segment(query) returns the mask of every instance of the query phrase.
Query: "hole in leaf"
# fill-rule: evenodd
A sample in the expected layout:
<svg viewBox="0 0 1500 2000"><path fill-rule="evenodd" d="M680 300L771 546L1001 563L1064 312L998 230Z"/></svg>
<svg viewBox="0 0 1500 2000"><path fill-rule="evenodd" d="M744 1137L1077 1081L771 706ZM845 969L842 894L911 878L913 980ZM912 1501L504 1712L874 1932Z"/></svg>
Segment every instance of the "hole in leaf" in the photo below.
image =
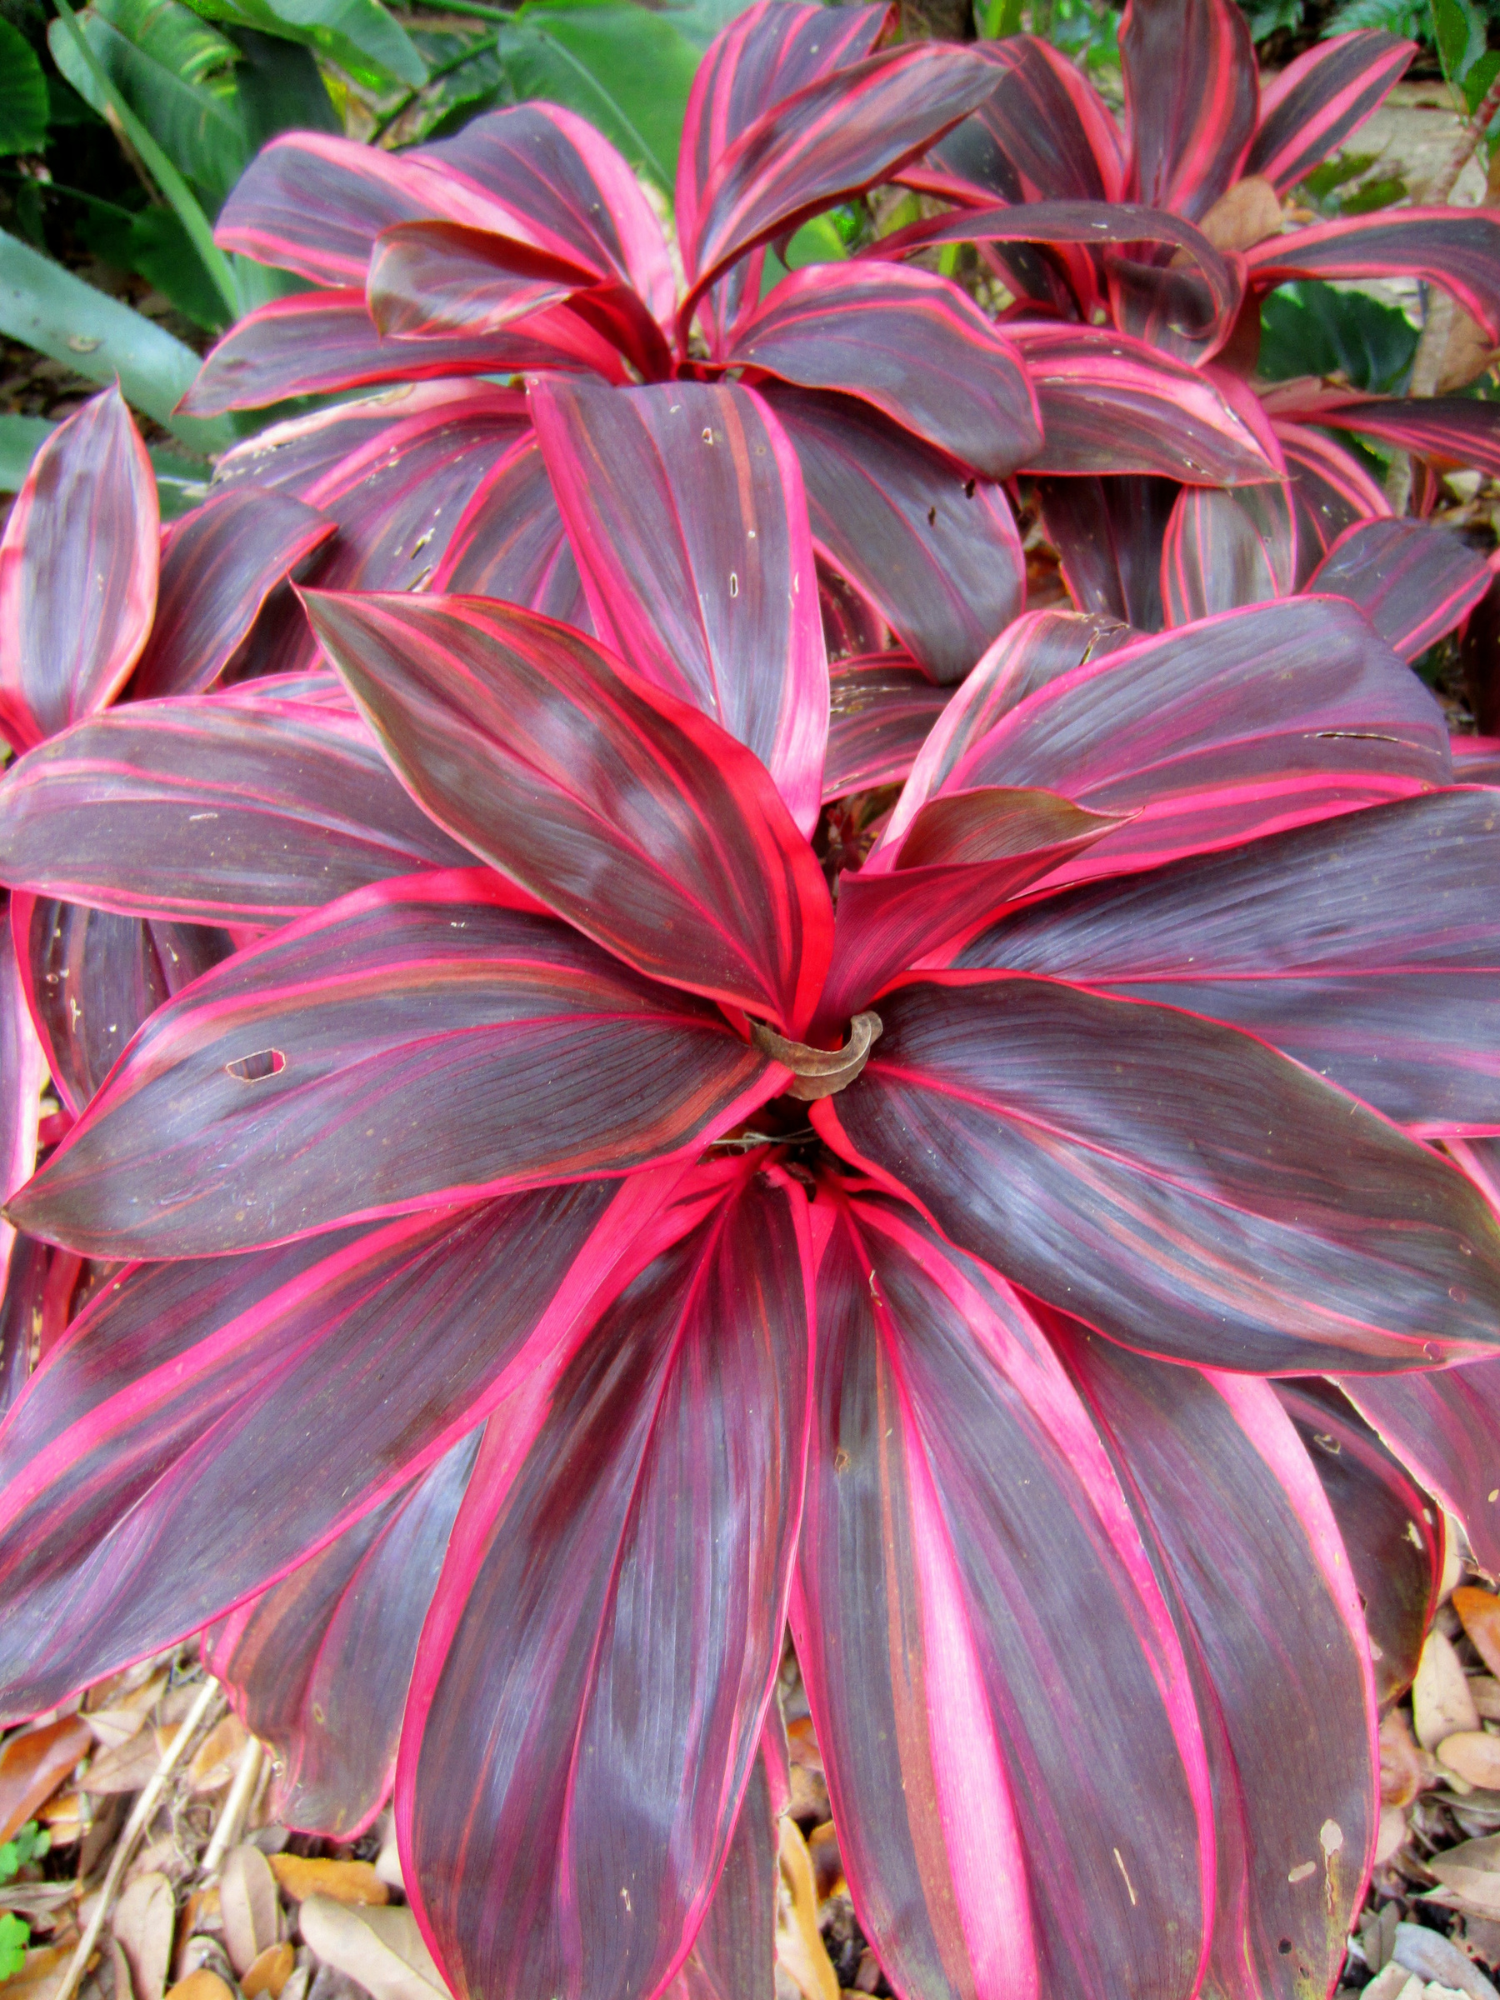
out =
<svg viewBox="0 0 1500 2000"><path fill-rule="evenodd" d="M229 1063L225 1065L227 1073L240 1082L253 1083L278 1074L286 1067L286 1058L280 1050L267 1049Z"/></svg>
<svg viewBox="0 0 1500 2000"><path fill-rule="evenodd" d="M1293 1948L1291 1939L1283 1938L1278 1942L1278 1950L1281 1955L1289 1955Z"/></svg>

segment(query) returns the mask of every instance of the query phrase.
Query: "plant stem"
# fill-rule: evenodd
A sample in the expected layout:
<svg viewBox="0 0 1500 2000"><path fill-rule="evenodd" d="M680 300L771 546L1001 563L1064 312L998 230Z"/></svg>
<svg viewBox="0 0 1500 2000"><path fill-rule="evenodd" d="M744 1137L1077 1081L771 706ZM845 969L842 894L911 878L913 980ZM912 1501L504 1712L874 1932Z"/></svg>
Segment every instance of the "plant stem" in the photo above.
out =
<svg viewBox="0 0 1500 2000"><path fill-rule="evenodd" d="M430 6L442 12L471 16L503 24L513 23L514 15L509 11L485 4L481 4L481 0L418 0L418 4Z"/></svg>
<svg viewBox="0 0 1500 2000"><path fill-rule="evenodd" d="M426 85L411 87L392 109L382 116L372 131L371 144L378 144L387 132L421 94L423 88L455 72L469 62L497 48L501 39L498 32L482 38L453 58L430 71Z"/></svg>
<svg viewBox="0 0 1500 2000"><path fill-rule="evenodd" d="M222 1695L217 1681L207 1678L158 1765L157 1770L140 1795L120 1837L92 1913L59 1988L52 2000L72 2000L95 1946L116 1891L138 1841L156 1809L167 1780L216 1697Z"/></svg>
<svg viewBox="0 0 1500 2000"><path fill-rule="evenodd" d="M1447 165L1428 193L1427 200L1434 205L1447 204L1462 172L1486 136L1490 124L1500 109L1500 78L1498 76L1470 119Z"/></svg>

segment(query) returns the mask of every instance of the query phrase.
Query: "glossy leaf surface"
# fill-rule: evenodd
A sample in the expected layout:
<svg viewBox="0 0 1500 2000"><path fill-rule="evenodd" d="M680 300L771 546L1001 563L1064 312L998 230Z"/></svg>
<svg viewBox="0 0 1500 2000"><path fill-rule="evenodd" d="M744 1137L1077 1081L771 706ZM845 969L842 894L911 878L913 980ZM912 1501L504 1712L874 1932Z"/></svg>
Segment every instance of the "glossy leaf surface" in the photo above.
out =
<svg viewBox="0 0 1500 2000"><path fill-rule="evenodd" d="M1488 589L1492 576L1483 558L1448 530L1421 522L1385 520L1357 524L1343 534L1308 580L1308 591L1349 597L1360 608L1376 630L1404 660L1413 661L1437 639L1457 625Z"/></svg>
<svg viewBox="0 0 1500 2000"><path fill-rule="evenodd" d="M260 1597L250 1599L206 1635L205 1657L253 1735L270 1748L277 1767L276 1810L280 1823L338 1840L352 1840L373 1821L393 1785L401 1723L419 1639L480 1440L477 1430L459 1441L408 1490L364 1516Z"/></svg>
<svg viewBox="0 0 1500 2000"><path fill-rule="evenodd" d="M158 572L158 506L153 469L118 388L93 398L54 431L39 451L9 514L0 548L0 726L14 749L23 750L110 701L121 690L146 642L155 608Z"/></svg>
<svg viewBox="0 0 1500 2000"><path fill-rule="evenodd" d="M271 590L334 534L336 523L288 495L250 492L231 487L173 526L164 537L155 618L149 640L130 679L131 699L200 693L213 683L245 636Z"/></svg>
<svg viewBox="0 0 1500 2000"><path fill-rule="evenodd" d="M10 920L0 920L0 1178L8 1198L31 1176L36 1162L41 1093L47 1079L47 1065L28 1003L27 983L22 958L23 944L14 936ZM0 1412L10 1400L10 1393L26 1375L32 1331L28 1316L20 1308L19 1293L32 1289L19 1273L18 1299L12 1302L9 1295L17 1235L11 1223L0 1221L0 1334Z"/></svg>
<svg viewBox="0 0 1500 2000"><path fill-rule="evenodd" d="M1318 223L1270 239L1247 253L1248 270L1255 285L1272 285L1299 278L1327 280L1376 276L1417 278L1447 290L1494 340L1500 340L1500 220L1483 210L1442 207L1412 207Z"/></svg>
<svg viewBox="0 0 1500 2000"><path fill-rule="evenodd" d="M1179 491L1176 482L1156 475L1103 477L1081 476L1038 479L1037 488L1048 538L1059 551L1063 577L1079 610L1127 623L1146 633L1162 626L1161 555L1166 527Z"/></svg>
<svg viewBox="0 0 1500 2000"><path fill-rule="evenodd" d="M152 1016L104 1091L13 1207L19 1225L98 1255L190 1256L253 1247L357 1217L432 1207L510 1186L624 1172L703 1145L776 1090L782 1072L735 1036L708 1004L644 980L556 921L514 909L515 893L484 870L403 879L346 897L232 959Z"/></svg>
<svg viewBox="0 0 1500 2000"><path fill-rule="evenodd" d="M1206 1991L1235 2000L1323 2000L1344 1960L1349 1927L1363 1895L1376 1822L1375 1710L1363 1616L1336 1519L1271 1386L1243 1378L1163 1366L1054 1317L1047 1320L1156 1549L1192 1665L1212 1770L1218 1850L1217 1895Z"/></svg>
<svg viewBox="0 0 1500 2000"><path fill-rule="evenodd" d="M1490 858L1500 840L1500 802L1492 791L1472 789L1426 795L1281 833L1220 853L1191 857L1139 877L1090 884L1008 916L964 951L963 964L1059 977L1224 1020L1263 1038L1403 1123L1431 1132L1500 1129L1500 1067L1493 1053L1500 1030L1500 895Z"/></svg>
<svg viewBox="0 0 1500 2000"><path fill-rule="evenodd" d="M1337 1388L1314 1377L1276 1384L1276 1393L1294 1424L1332 1508L1365 1612L1377 1698L1383 1703L1401 1694L1411 1683L1436 1608L1443 1567L1443 1537L1431 1502Z"/></svg>
<svg viewBox="0 0 1500 2000"><path fill-rule="evenodd" d="M459 1991L513 1995L570 1990L620 1995L658 1990L686 1954L707 1906L746 1790L775 1669L800 1511L809 1414L810 1323L804 1195L793 1185L753 1178L728 1194L696 1230L646 1268L605 1315L546 1397L531 1385L508 1426L492 1425L460 1516L421 1651L397 1785L398 1825L423 1926Z"/></svg>
<svg viewBox="0 0 1500 2000"><path fill-rule="evenodd" d="M1317 430L1282 422L1275 429L1284 459L1296 521L1296 588L1305 588L1312 571L1346 530L1361 522L1390 517L1390 507L1383 490L1347 449Z"/></svg>
<svg viewBox="0 0 1500 2000"><path fill-rule="evenodd" d="M782 428L759 397L736 383L681 382L627 391L565 383L539 384L530 397L537 435L586 593L595 631L642 679L699 709L750 749L770 773L797 826L810 836L820 807L828 706L828 673L800 466Z"/></svg>
<svg viewBox="0 0 1500 2000"><path fill-rule="evenodd" d="M831 707L823 786L825 800L837 798L866 788L904 781L925 737L949 699L948 691L935 686L904 654L856 656L838 663L831 675Z"/></svg>
<svg viewBox="0 0 1500 2000"><path fill-rule="evenodd" d="M1423 1488L1437 1497L1463 1523L1479 1566L1492 1576L1500 1571L1500 1493L1495 1468L1500 1449L1500 1365L1487 1361L1470 1366L1378 1379L1363 1376L1341 1379L1341 1388Z"/></svg>
<svg viewBox="0 0 1500 2000"><path fill-rule="evenodd" d="M1186 486L1178 498L1165 532L1162 560L1162 593L1167 625L1177 627L1224 612L1286 596L1292 590L1297 569L1296 514L1288 489L1283 485L1267 484L1237 490Z"/></svg>
<svg viewBox="0 0 1500 2000"><path fill-rule="evenodd" d="M955 283L926 270L855 262L844 267L810 266L787 274L735 336L726 364L758 370L801 387L841 391L869 402L896 423L992 479L1005 478L1022 465L1035 463L1043 434L1036 398L1015 348Z"/></svg>
<svg viewBox="0 0 1500 2000"><path fill-rule="evenodd" d="M1175 1634L1124 1500L1087 1418L1038 1328L1002 1280L936 1240L906 1209L868 1198L840 1210L820 1268L816 1416L792 1623L828 1775L843 1860L863 1925L897 1989L937 1996L1193 1994L1206 1916L1207 1777L1194 1707Z"/></svg>
<svg viewBox="0 0 1500 2000"><path fill-rule="evenodd" d="M1131 191L1149 204L1198 219L1231 184L1255 127L1258 95L1256 65L1248 22L1233 0L1131 0L1119 33L1132 162Z"/></svg>
<svg viewBox="0 0 1500 2000"><path fill-rule="evenodd" d="M1415 48L1411 42L1380 29L1363 29L1332 37L1315 45L1261 86L1259 122L1244 164L1244 173L1266 178L1281 195L1299 183L1309 171L1338 151L1382 101L1409 63Z"/></svg>
<svg viewBox="0 0 1500 2000"><path fill-rule="evenodd" d="M14 886L120 913L184 922L278 924L369 883L418 869L471 866L475 857L417 808L393 776L361 720L321 704L268 700L255 682L253 699L237 692L124 705L57 736L14 765L0 789L0 870Z"/></svg>
<svg viewBox="0 0 1500 2000"><path fill-rule="evenodd" d="M1024 560L1006 495L996 483L965 475L962 468L853 398L769 385L764 396L787 431L801 463L815 544L876 604L918 662L942 685L961 679L997 632L1021 610L1024 590Z"/></svg>
<svg viewBox="0 0 1500 2000"><path fill-rule="evenodd" d="M831 940L831 907L821 872L757 759L699 711L633 677L582 636L521 611L478 599L320 596L310 600L316 628L404 781L440 824L602 944L652 977L800 1025L817 1001Z"/></svg>
<svg viewBox="0 0 1500 2000"><path fill-rule="evenodd" d="M997 72L993 89L975 113L938 141L929 157L949 174L1009 204L1066 201L1115 203L1124 195L1124 165L1114 118L1082 71L1059 50L1037 36L1015 35L980 47Z"/></svg>
<svg viewBox="0 0 1500 2000"><path fill-rule="evenodd" d="M1437 705L1353 609L1333 600L1298 599L1228 614L1094 657L1032 694L971 743L940 779L948 792L991 784L1057 789L1090 809L1136 815L1075 867L1093 872L1145 864L1195 849L1230 845L1257 834L1448 781L1450 759ZM933 790L946 738L934 732L882 838L886 846L897 840Z"/></svg>
<svg viewBox="0 0 1500 2000"><path fill-rule="evenodd" d="M22 975L48 1069L64 1104L76 1115L95 1092L142 1022L174 993L229 955L232 940L221 930L114 914L64 901L15 894L11 902L11 928L22 959Z"/></svg>
<svg viewBox="0 0 1500 2000"><path fill-rule="evenodd" d="M263 1591L440 1457L560 1343L565 1352L594 1313L593 1296L669 1196L671 1181L651 1175L537 1192L316 1238L249 1257L138 1266L99 1295L46 1360L0 1434L0 1464L6 1476L0 1546L8 1609L0 1647L9 1714L55 1704L66 1691L165 1645Z"/></svg>
<svg viewBox="0 0 1500 2000"><path fill-rule="evenodd" d="M1500 1298L1500 1222L1458 1171L1353 1099L1247 1035L1167 1007L1104 998L1058 981L973 973L910 980L883 998L883 1034L856 1086L813 1107L813 1123L842 1153L910 1192L947 1233L1029 1290L1131 1347L1174 1359L1265 1373L1380 1370L1476 1354L1496 1341L1494 1313Z"/></svg>

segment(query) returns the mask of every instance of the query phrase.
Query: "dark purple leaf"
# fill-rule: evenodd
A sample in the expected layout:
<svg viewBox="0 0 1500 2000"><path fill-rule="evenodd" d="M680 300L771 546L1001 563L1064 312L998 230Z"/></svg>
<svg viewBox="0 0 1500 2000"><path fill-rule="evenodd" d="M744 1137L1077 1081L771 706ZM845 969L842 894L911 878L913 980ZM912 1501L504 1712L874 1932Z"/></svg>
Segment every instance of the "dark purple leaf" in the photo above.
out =
<svg viewBox="0 0 1500 2000"><path fill-rule="evenodd" d="M930 150L929 158L948 175L1008 204L1048 202L1119 202L1125 193L1125 171L1117 127L1106 105L1078 66L1044 40L1031 35L1015 35L982 47L997 72L993 89L973 114L947 133Z"/></svg>
<svg viewBox="0 0 1500 2000"><path fill-rule="evenodd" d="M1040 478L1036 483L1047 535L1058 552L1069 592L1081 611L1126 623L1144 632L1158 631L1162 626L1161 559L1164 536L1180 488L1175 481L1155 476Z"/></svg>
<svg viewBox="0 0 1500 2000"><path fill-rule="evenodd" d="M842 797L861 790L903 781L930 728L944 710L950 693L934 685L904 653L852 657L837 664L831 676L831 708L823 787L825 801Z"/></svg>
<svg viewBox="0 0 1500 2000"><path fill-rule="evenodd" d="M1297 566L1296 513L1289 489L1285 484L1268 483L1228 489L1186 485L1179 495L1164 537L1162 560L1162 594L1167 626L1178 627L1220 613L1285 597L1293 588Z"/></svg>
<svg viewBox="0 0 1500 2000"><path fill-rule="evenodd" d="M1486 1361L1475 1365L1380 1378L1365 1376L1342 1378L1340 1386L1416 1480L1462 1522L1479 1567L1492 1576L1500 1571L1500 1484L1495 1469L1500 1457L1500 1362Z"/></svg>
<svg viewBox="0 0 1500 2000"><path fill-rule="evenodd" d="M1390 507L1382 489L1349 451L1318 431L1281 421L1274 428L1285 461L1296 522L1297 563L1295 585L1300 590L1323 557L1346 529L1358 522L1390 517Z"/></svg>
<svg viewBox="0 0 1500 2000"><path fill-rule="evenodd" d="M1366 277L1411 277L1447 290L1493 339L1500 342L1500 220L1490 211L1443 206L1402 208L1318 223L1270 238L1247 252L1248 275L1256 287L1277 285L1291 279L1339 280Z"/></svg>
<svg viewBox="0 0 1500 2000"><path fill-rule="evenodd" d="M1261 87L1258 125L1244 164L1244 173L1265 178L1283 195L1328 157L1340 150L1384 99L1415 53L1415 44L1382 30L1366 29L1338 35L1314 45Z"/></svg>
<svg viewBox="0 0 1500 2000"><path fill-rule="evenodd" d="M1033 1293L1135 1349L1204 1365L1270 1373L1390 1369L1476 1356L1500 1341L1500 1224L1463 1174L1354 1099L1244 1033L1163 1006L1110 999L1050 979L950 972L902 983L881 1000L882 1035L855 1086L812 1107L814 1125L844 1156L915 1199L949 1235Z"/></svg>
<svg viewBox="0 0 1500 2000"><path fill-rule="evenodd" d="M1458 624L1489 587L1491 573L1483 557L1468 547L1457 535L1441 527L1414 521L1381 520L1356 524L1344 532L1306 583L1307 591L1346 597L1361 609L1376 631L1409 663Z"/></svg>
<svg viewBox="0 0 1500 2000"><path fill-rule="evenodd" d="M1256 125L1258 92L1257 69L1248 22L1234 0L1129 0L1119 35L1131 157L1130 194L1155 207L1173 210L1194 221L1202 217L1234 181Z"/></svg>

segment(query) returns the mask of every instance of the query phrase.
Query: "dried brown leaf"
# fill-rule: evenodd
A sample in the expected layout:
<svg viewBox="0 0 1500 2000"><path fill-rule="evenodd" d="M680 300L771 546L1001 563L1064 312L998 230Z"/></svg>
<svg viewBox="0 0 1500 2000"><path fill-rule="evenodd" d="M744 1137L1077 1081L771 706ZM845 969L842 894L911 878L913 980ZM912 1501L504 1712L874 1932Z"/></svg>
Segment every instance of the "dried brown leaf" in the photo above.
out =
<svg viewBox="0 0 1500 2000"><path fill-rule="evenodd" d="M201 1967L177 1982L169 1991L166 2000L234 2000L233 1990L224 1980L211 1970Z"/></svg>
<svg viewBox="0 0 1500 2000"><path fill-rule="evenodd" d="M1379 1735L1380 1765L1380 1795L1384 1805L1401 1807L1409 1804L1422 1789L1425 1775L1422 1756L1412 1737L1403 1710L1393 1708L1381 1721Z"/></svg>
<svg viewBox="0 0 1500 2000"><path fill-rule="evenodd" d="M226 1857L219 1884L220 1918L226 1950L237 1974L243 1977L252 1965L278 1940L279 1918L276 1880L265 1856L254 1845L247 1843L232 1848Z"/></svg>
<svg viewBox="0 0 1500 2000"><path fill-rule="evenodd" d="M1444 1888L1457 1894L1480 1915L1500 1918L1500 1835L1466 1842L1428 1857L1427 1864L1432 1874Z"/></svg>
<svg viewBox="0 0 1500 2000"><path fill-rule="evenodd" d="M804 1839L792 1818L782 1817L779 1827L780 1893L776 1942L777 1963L794 1982L804 2000L839 2000L840 1989L817 1923L817 1899L812 1865Z"/></svg>
<svg viewBox="0 0 1500 2000"><path fill-rule="evenodd" d="M171 1965L175 1920L175 1904L172 1886L165 1875L153 1872L136 1876L126 1887L115 1910L112 1925L113 1934L123 1950L130 1972L135 2000L163 2000Z"/></svg>
<svg viewBox="0 0 1500 2000"><path fill-rule="evenodd" d="M303 1937L316 1956L365 1988L377 2000L448 2000L448 1990L408 1907L356 1907L322 1895L310 1895L302 1904L299 1916Z"/></svg>
<svg viewBox="0 0 1500 2000"><path fill-rule="evenodd" d="M379 1877L373 1864L367 1862L309 1858L287 1853L271 1856L269 1865L279 1883L289 1896L299 1902L314 1896L323 1896L348 1905L385 1905L390 1897L387 1886Z"/></svg>
<svg viewBox="0 0 1500 2000"><path fill-rule="evenodd" d="M207 1735L195 1754L188 1771L189 1785L194 1793L210 1793L230 1784L248 1741L246 1727L237 1715L230 1713L223 1717Z"/></svg>
<svg viewBox="0 0 1500 2000"><path fill-rule="evenodd" d="M1479 1718L1461 1665L1450 1641L1437 1629L1432 1630L1424 1644L1412 1690L1413 1713L1417 1740L1422 1747L1433 1751L1446 1738L1456 1733L1478 1730Z"/></svg>
<svg viewBox="0 0 1500 2000"><path fill-rule="evenodd" d="M245 2000L258 2000L258 1995L267 1994L273 2000L279 2000L283 1990L294 1969L295 1955L292 1945L285 1940L270 1946L259 1955L243 1974L240 1983Z"/></svg>
<svg viewBox="0 0 1500 2000"><path fill-rule="evenodd" d="M1483 1789L1500 1790L1500 1738L1479 1730L1454 1733L1438 1746L1437 1757L1442 1764L1472 1785Z"/></svg>
<svg viewBox="0 0 1500 2000"><path fill-rule="evenodd" d="M1452 1601L1462 1623L1466 1634L1492 1675L1500 1675L1500 1598L1491 1592L1470 1586L1464 1586L1454 1590Z"/></svg>
<svg viewBox="0 0 1500 2000"><path fill-rule="evenodd" d="M33 1817L70 1774L94 1741L86 1723L78 1715L70 1715L37 1729L23 1731L9 1739L0 1750L0 1842L7 1840Z"/></svg>
<svg viewBox="0 0 1500 2000"><path fill-rule="evenodd" d="M97 1795L111 1795L140 1791L148 1784L159 1766L164 1749L175 1732L164 1732L158 1729L142 1728L139 1732L115 1747L102 1750L92 1759L87 1776L88 1791Z"/></svg>

